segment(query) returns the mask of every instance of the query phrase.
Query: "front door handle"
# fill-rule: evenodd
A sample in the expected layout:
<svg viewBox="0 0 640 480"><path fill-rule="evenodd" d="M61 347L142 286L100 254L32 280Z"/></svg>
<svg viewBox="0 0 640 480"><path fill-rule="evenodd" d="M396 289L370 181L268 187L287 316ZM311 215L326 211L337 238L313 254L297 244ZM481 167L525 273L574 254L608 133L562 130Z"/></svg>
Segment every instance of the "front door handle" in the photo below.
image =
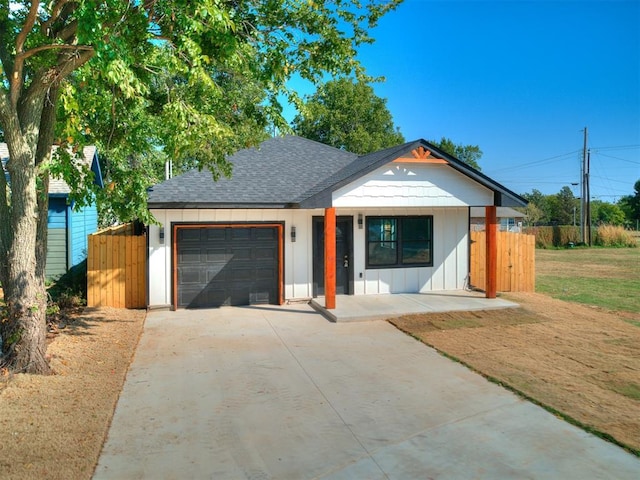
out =
<svg viewBox="0 0 640 480"><path fill-rule="evenodd" d="M344 258L343 266L344 268L348 268L349 266L349 262L348 255L345 255Z"/></svg>

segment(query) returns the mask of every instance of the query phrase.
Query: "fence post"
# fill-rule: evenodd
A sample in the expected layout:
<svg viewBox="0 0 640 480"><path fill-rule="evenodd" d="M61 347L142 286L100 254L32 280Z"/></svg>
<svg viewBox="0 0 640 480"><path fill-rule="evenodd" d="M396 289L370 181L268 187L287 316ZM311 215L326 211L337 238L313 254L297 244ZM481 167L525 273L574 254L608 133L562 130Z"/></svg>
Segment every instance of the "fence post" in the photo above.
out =
<svg viewBox="0 0 640 480"><path fill-rule="evenodd" d="M486 258L486 290L485 288L486 298L496 298L497 294L497 234L498 230L497 217L497 210L496 206L486 206L486 228L487 232L486 247L487 251Z"/></svg>

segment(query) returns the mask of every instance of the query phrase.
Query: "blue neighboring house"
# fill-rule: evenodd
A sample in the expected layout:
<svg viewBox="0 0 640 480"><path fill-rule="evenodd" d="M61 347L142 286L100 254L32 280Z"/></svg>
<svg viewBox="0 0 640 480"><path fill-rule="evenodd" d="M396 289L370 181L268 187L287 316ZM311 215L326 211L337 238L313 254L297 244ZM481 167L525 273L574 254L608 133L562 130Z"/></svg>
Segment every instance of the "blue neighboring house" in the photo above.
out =
<svg viewBox="0 0 640 480"><path fill-rule="evenodd" d="M51 178L49 188L48 230L46 277L51 278L60 277L83 262L87 256L88 242L87 237L98 230L98 217L96 203L76 209L74 204L70 199L70 187L63 179ZM80 161L94 173L94 181L99 187L103 187L103 181L96 146L88 146L83 149L83 155ZM8 158L8 150L6 144L0 142L0 157L4 166Z"/></svg>

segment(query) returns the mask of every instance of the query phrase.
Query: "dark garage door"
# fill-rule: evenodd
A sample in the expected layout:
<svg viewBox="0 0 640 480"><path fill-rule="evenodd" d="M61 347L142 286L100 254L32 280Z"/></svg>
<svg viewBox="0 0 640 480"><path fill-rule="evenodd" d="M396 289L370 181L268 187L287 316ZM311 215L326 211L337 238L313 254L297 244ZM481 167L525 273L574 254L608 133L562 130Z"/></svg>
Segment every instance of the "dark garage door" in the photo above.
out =
<svg viewBox="0 0 640 480"><path fill-rule="evenodd" d="M199 308L216 307L224 305L244 305L266 303L279 303L279 249L278 226L236 226L208 227L177 227L177 307Z"/></svg>

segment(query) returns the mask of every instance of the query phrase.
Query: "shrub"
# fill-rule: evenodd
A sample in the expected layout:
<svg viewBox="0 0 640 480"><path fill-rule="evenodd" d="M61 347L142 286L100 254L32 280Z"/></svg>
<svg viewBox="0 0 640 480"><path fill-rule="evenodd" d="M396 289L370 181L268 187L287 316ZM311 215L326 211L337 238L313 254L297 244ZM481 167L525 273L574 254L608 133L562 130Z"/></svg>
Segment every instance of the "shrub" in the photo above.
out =
<svg viewBox="0 0 640 480"><path fill-rule="evenodd" d="M611 247L637 247L638 245L636 239L632 236L630 232L619 226L607 225L602 225L597 228L595 239L595 244L600 246Z"/></svg>
<svg viewBox="0 0 640 480"><path fill-rule="evenodd" d="M567 247L570 243L577 244L580 242L580 231L579 227L569 226L539 226L537 227L530 227L525 230L525 233L535 235L536 239L536 248Z"/></svg>
<svg viewBox="0 0 640 480"><path fill-rule="evenodd" d="M536 248L551 248L553 245L553 233L551 227L527 227L524 233L535 235Z"/></svg>

